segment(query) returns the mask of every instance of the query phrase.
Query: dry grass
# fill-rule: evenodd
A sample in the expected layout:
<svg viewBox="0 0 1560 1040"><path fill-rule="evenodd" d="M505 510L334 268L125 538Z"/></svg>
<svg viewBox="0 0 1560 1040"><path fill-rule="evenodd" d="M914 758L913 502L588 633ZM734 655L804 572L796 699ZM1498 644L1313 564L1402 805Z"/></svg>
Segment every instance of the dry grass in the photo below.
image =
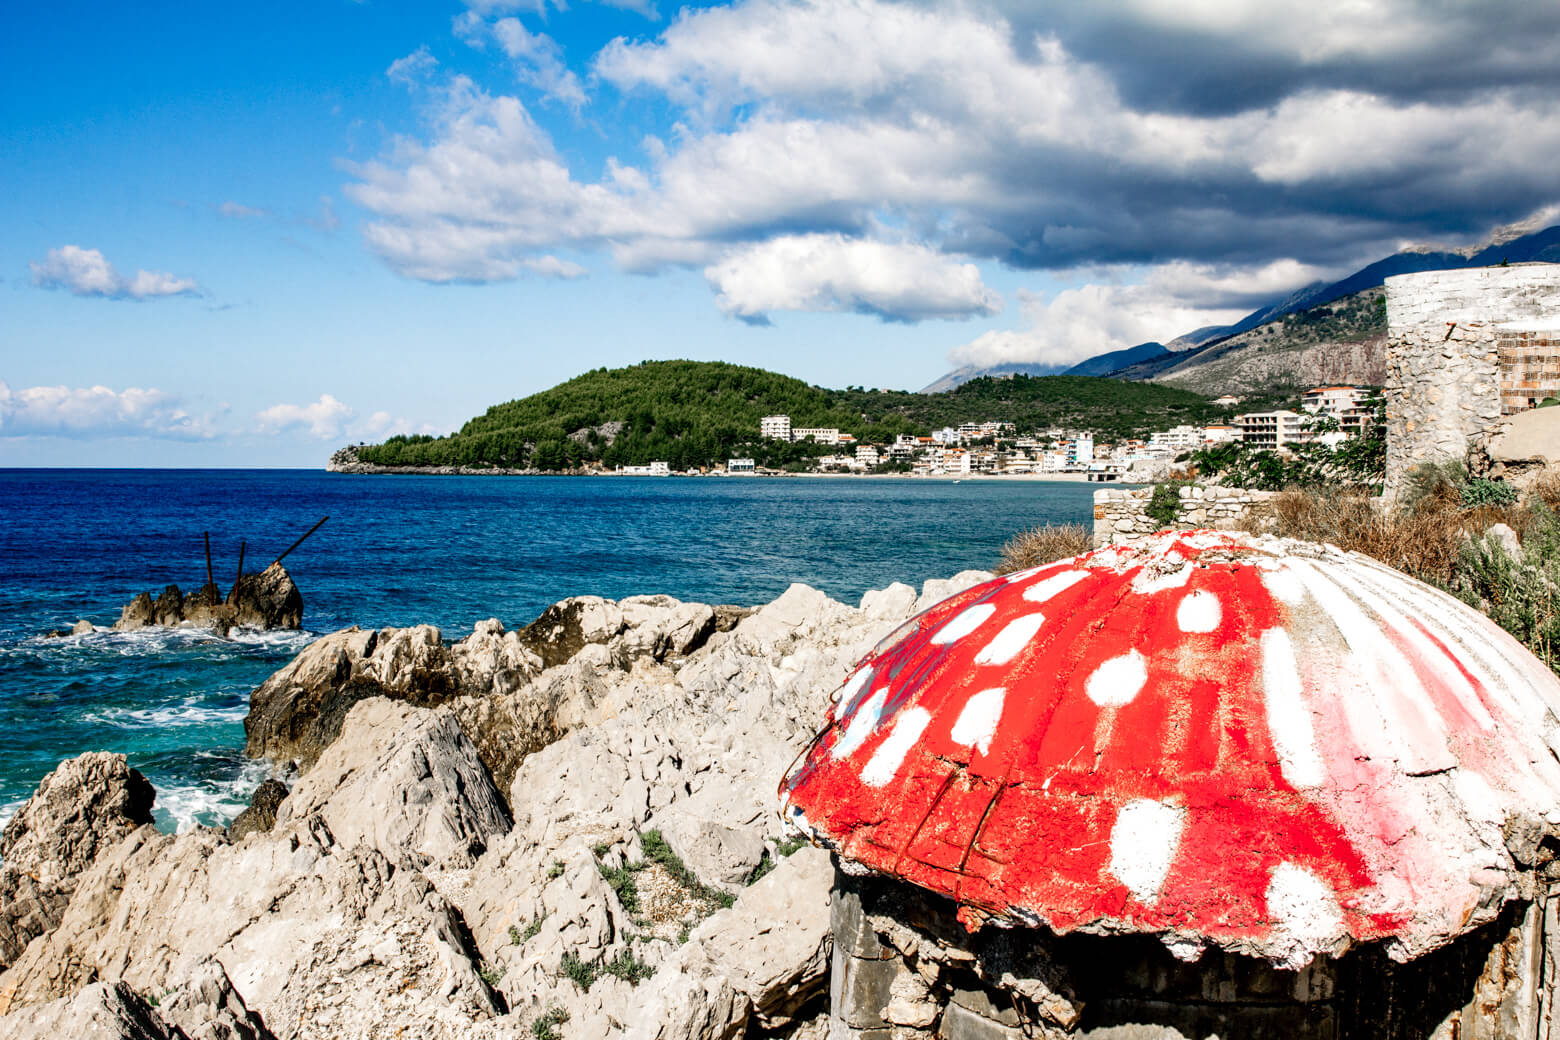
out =
<svg viewBox="0 0 1560 1040"><path fill-rule="evenodd" d="M1046 524L1018 533L1003 546L996 570L996 574L1006 574L1082 554L1092 548L1092 531L1084 524Z"/></svg>
<svg viewBox="0 0 1560 1040"><path fill-rule="evenodd" d="M1504 523L1522 533L1532 521L1532 512L1514 505L1464 507L1457 474L1427 466L1414 475L1413 484L1399 509L1387 510L1361 491L1333 489L1312 491L1290 490L1273 500L1273 524L1264 529L1277 535L1331 544L1368 555L1396 569L1443 587L1450 585L1459 566L1463 546L1470 535L1480 537L1495 523ZM1560 484L1555 489L1560 500Z"/></svg>

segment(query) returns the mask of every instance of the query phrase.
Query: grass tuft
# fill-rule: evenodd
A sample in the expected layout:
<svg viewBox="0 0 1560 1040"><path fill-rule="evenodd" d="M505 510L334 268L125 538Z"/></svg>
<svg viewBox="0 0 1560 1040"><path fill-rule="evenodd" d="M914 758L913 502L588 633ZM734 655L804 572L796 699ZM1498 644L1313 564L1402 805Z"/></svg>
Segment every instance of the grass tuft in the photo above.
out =
<svg viewBox="0 0 1560 1040"><path fill-rule="evenodd" d="M997 574L1011 573L1082 554L1092 548L1092 532L1083 524L1046 524L1021 532L1010 539L1002 548L1000 558L995 570Z"/></svg>

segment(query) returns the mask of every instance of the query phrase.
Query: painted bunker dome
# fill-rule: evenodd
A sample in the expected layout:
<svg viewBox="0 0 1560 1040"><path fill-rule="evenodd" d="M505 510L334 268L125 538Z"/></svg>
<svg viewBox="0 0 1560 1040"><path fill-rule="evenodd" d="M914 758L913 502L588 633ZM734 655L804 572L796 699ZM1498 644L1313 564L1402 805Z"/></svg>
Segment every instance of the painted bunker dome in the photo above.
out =
<svg viewBox="0 0 1560 1040"><path fill-rule="evenodd" d="M1302 542L1199 531L1163 534L1137 546L1117 546L990 581L951 597L908 622L862 661L838 694L826 727L792 767L779 790L787 820L838 852L844 869L898 877L954 900L966 928L982 923L1045 925L1057 933L1155 933L1177 956L1193 957L1209 944L1291 968L1362 942L1382 941L1394 960L1414 959L1497 917L1506 901L1533 897L1533 866L1545 839L1560 831L1560 680L1487 618L1451 597L1366 558Z"/></svg>

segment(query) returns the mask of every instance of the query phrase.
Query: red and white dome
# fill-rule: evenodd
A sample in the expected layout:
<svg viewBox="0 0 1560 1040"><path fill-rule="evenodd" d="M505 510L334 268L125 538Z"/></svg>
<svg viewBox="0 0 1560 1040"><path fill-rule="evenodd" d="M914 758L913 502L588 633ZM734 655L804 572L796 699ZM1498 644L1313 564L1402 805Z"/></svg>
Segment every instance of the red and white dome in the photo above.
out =
<svg viewBox="0 0 1560 1040"><path fill-rule="evenodd" d="M1509 821L1560 833L1560 680L1488 618L1450 596L1367 558L1301 542L1201 531L1161 535L1138 547L1113 547L978 585L938 604L909 622L860 663L838 695L827 726L789 772L780 789L787 819L839 852L846 866L899 877L956 900L967 925L989 918L1068 931L1159 933L1175 952L1191 956L1208 942L1296 967L1318 952L1340 954L1353 941L1388 940L1394 957L1413 958L1494 917L1503 902L1525 893L1502 833Z"/></svg>

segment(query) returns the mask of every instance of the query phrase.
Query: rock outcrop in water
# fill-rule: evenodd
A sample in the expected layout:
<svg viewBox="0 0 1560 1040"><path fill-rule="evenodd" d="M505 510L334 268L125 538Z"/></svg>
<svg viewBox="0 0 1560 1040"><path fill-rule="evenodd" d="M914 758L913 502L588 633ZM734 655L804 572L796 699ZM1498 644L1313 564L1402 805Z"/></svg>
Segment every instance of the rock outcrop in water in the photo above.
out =
<svg viewBox="0 0 1560 1040"><path fill-rule="evenodd" d="M338 633L318 641L255 693L249 746L305 765L270 826L238 835L206 829L174 837L140 825L96 853L62 911L0 977L0 1035L34 1037L98 1027L104 1037L453 1037L822 1038L833 871L826 853L783 843L772 803L776 781L815 729L833 690L857 658L917 609L985 576L969 573L917 593L903 584L868 594L855 609L801 585L746 616L660 597L567 600L518 633L487 621L469 638L446 648L431 628ZM184 1008L219 1026L199 1034Z"/></svg>
<svg viewBox="0 0 1560 1040"><path fill-rule="evenodd" d="M170 584L157 596L143 591L125 605L114 628L121 631L133 631L151 626L178 627L183 625L211 628L223 633L235 625L263 629L298 629L301 625L303 606L301 594L285 568L280 563L273 563L259 574L244 574L224 600L217 586L205 586L186 596L176 584Z"/></svg>

